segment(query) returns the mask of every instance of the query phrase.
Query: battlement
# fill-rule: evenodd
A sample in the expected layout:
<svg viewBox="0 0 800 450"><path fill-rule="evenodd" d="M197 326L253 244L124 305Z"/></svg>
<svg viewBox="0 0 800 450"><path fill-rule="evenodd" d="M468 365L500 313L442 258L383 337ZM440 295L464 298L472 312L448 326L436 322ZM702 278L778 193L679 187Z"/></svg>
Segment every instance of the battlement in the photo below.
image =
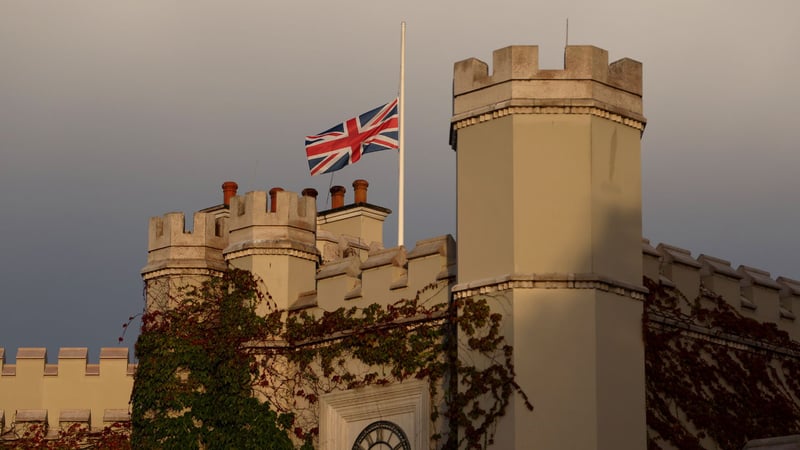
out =
<svg viewBox="0 0 800 450"><path fill-rule="evenodd" d="M5 349L0 346L0 377L31 376L51 376L68 375L99 376L105 373L114 376L123 374L127 376L132 376L137 365L129 363L128 349L123 347L106 347L100 349L99 363L88 363L88 349L84 347L63 347L59 349L57 364L47 363L46 348L18 348L16 358L16 364L5 364Z"/></svg>
<svg viewBox="0 0 800 450"><path fill-rule="evenodd" d="M435 284L445 287L455 281L456 252L454 239L449 235L417 241L413 250L409 252L402 246L387 249L371 248L363 262L354 254L321 266L316 277L316 291L304 294L294 308L316 306L326 311L349 305L362 307L374 303L385 305L403 299L413 299L425 288ZM432 304L446 302L449 290L444 288L431 291Z"/></svg>
<svg viewBox="0 0 800 450"><path fill-rule="evenodd" d="M493 51L493 70L490 76L488 64L473 57L456 63L454 67L454 79L453 122L457 129L470 124L461 122L467 119L483 121L489 119L481 115L500 117L508 114L531 113L541 114L566 113L590 114L608 118L642 130L646 121L643 115L642 102L642 63L628 58L624 58L609 64L607 51L593 46L566 46L564 70L547 70L539 68L538 46L511 46Z"/></svg>
<svg viewBox="0 0 800 450"><path fill-rule="evenodd" d="M65 347L59 350L57 364L47 363L46 348L18 348L15 364L5 364L5 349L0 348L0 390L3 394L1 407L5 412L6 427L11 426L12 416L16 410L16 422L33 416L31 412L49 422L50 427L57 427L59 423L77 417L73 412L82 411L81 416L95 428L102 428L109 409L127 411L136 365L129 362L128 348L101 348L98 363L88 363L88 352L87 348Z"/></svg>
<svg viewBox="0 0 800 450"><path fill-rule="evenodd" d="M454 93L458 95L494 84L515 80L593 80L641 96L642 92L642 64L627 57L609 64L607 51L597 47L585 45L586 46L566 46L563 70L547 70L539 69L539 46L511 46L493 51L493 72L489 76L487 64L473 57L455 64L454 83Z"/></svg>
<svg viewBox="0 0 800 450"><path fill-rule="evenodd" d="M227 244L227 219L219 214L210 212L196 212L193 216L193 228L191 232L186 230L185 215L180 212L170 212L161 217L152 217L149 224L148 255L147 265L142 269L142 273L146 274L166 268L209 268L219 270L225 270L225 265L222 255L222 251Z"/></svg>
<svg viewBox="0 0 800 450"><path fill-rule="evenodd" d="M255 247L282 245L301 244L302 250L315 253L316 209L316 198L307 190L301 195L278 188L273 188L269 193L262 191L251 191L242 196L231 197L229 225L230 234L229 245L224 251L226 255L237 251Z"/></svg>
<svg viewBox="0 0 800 450"><path fill-rule="evenodd" d="M663 243L654 248L645 238L642 243L644 275L652 280L677 288L689 301L697 298L705 288L719 295L742 315L764 322L777 324L778 328L788 333L794 340L800 340L800 321L796 317L800 309L800 281L781 276L773 279L769 272L744 265L734 269L729 261L719 258L702 254L695 259L689 250ZM687 313L688 306L684 306Z"/></svg>
<svg viewBox="0 0 800 450"><path fill-rule="evenodd" d="M161 217L151 217L149 227L149 237L148 250L152 252L169 247L205 247L220 248L223 243L226 232L226 220L211 213L197 212L193 214L193 231L186 231L185 216L182 212L170 212Z"/></svg>

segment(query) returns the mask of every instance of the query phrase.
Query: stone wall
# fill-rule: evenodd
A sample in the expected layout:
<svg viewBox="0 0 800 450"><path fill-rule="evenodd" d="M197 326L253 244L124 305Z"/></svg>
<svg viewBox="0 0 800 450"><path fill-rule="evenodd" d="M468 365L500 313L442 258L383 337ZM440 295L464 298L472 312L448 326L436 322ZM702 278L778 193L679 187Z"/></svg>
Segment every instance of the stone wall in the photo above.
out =
<svg viewBox="0 0 800 450"><path fill-rule="evenodd" d="M59 430L61 425L82 422L94 429L99 429L117 422L129 420L129 402L136 365L129 362L128 348L101 348L98 363L88 363L87 348L64 347L59 350L57 363L48 363L45 348L21 348L17 351L15 364L5 364L5 349L0 349L0 424L4 422L3 432L13 433L25 425L33 422L48 423L50 430Z"/></svg>

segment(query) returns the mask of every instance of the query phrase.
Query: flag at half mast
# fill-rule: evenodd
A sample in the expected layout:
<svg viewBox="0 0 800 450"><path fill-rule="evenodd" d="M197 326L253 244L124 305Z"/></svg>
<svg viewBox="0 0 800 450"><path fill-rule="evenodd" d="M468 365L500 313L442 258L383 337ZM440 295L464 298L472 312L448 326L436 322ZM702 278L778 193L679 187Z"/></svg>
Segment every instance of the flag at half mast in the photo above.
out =
<svg viewBox="0 0 800 450"><path fill-rule="evenodd" d="M399 148L398 137L399 128L398 107L398 99L396 98L390 102L344 122L316 135L306 136L305 144L310 173L314 175L336 171L350 164L358 162L363 154L384 150Z"/></svg>

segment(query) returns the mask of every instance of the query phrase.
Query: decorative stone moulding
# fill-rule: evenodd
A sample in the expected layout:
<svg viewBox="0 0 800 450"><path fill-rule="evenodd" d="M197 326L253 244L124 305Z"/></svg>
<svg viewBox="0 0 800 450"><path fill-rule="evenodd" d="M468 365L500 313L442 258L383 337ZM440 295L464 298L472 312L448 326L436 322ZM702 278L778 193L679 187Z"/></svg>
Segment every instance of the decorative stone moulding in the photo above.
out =
<svg viewBox="0 0 800 450"><path fill-rule="evenodd" d="M423 381L407 380L402 383L386 386L372 386L324 395L320 398L320 450L350 450L360 431L376 420L388 420L401 426L411 441L413 449L429 449L430 430L430 407L429 384Z"/></svg>
<svg viewBox="0 0 800 450"><path fill-rule="evenodd" d="M643 300L646 293L646 289L594 274L516 274L490 279L478 280L473 282L458 284L453 287L454 299L468 298L475 295L484 295L514 289L591 289L618 294L622 296L639 300Z"/></svg>

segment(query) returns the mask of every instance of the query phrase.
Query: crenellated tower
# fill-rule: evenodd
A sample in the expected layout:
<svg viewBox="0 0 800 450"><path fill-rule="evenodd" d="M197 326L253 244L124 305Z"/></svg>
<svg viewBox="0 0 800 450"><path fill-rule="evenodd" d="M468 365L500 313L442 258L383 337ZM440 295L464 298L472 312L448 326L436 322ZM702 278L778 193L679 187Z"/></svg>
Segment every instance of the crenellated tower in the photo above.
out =
<svg viewBox="0 0 800 450"><path fill-rule="evenodd" d="M230 198L236 194L237 185L233 182L227 182L222 185L224 195L223 204L194 213L192 230L187 232L184 213L172 212L160 217L152 217L149 224L147 265L141 271L147 289L147 308L157 307L161 309L170 305L157 303L175 299L188 286L196 286L211 277L220 275L228 267L222 252L228 241L227 219Z"/></svg>
<svg viewBox="0 0 800 450"><path fill-rule="evenodd" d="M645 449L644 351L641 332L642 307L641 186L640 138L646 122L642 110L642 65L628 58L609 64L607 51L591 46L567 46L564 70L541 70L538 65L538 46L513 46L494 51L492 74L485 63L473 58L454 64L451 144L457 153L458 201L458 284L454 289L455 298L489 297L497 311L506 315L505 335L515 349L515 365L520 385L534 401L535 411L530 413L517 401L498 426L495 448Z"/></svg>
<svg viewBox="0 0 800 450"><path fill-rule="evenodd" d="M301 195L278 188L272 188L269 193L261 191L248 192L243 196L232 197L228 222L229 236L227 247L222 251L224 258L231 266L250 271L262 281L267 291L280 309L286 309L295 302L300 294L315 290L315 277L319 254L316 245L316 193L308 189Z"/></svg>

